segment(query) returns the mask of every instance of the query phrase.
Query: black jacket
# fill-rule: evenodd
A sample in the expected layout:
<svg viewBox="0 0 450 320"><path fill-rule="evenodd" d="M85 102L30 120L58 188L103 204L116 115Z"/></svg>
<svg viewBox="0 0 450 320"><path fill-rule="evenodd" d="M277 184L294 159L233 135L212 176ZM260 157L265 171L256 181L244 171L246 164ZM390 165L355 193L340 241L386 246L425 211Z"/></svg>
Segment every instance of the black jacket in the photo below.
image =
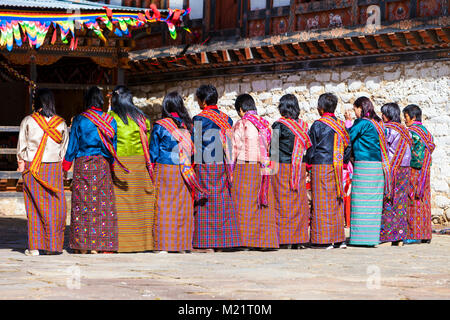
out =
<svg viewBox="0 0 450 320"><path fill-rule="evenodd" d="M273 131L272 140L272 147L274 147L274 143L279 139L279 146L278 151L279 163L292 163L292 155L294 147L295 141L295 136L293 132L289 128L283 124L279 122L275 122L272 126ZM277 150L273 150L271 147L271 152L272 160L276 160Z"/></svg>
<svg viewBox="0 0 450 320"><path fill-rule="evenodd" d="M335 131L325 124L316 120L310 128L309 134L312 144L311 148L309 148L305 157L305 161L309 164L333 164L334 139ZM350 161L351 151L351 146L349 145L344 151L344 163L346 164Z"/></svg>

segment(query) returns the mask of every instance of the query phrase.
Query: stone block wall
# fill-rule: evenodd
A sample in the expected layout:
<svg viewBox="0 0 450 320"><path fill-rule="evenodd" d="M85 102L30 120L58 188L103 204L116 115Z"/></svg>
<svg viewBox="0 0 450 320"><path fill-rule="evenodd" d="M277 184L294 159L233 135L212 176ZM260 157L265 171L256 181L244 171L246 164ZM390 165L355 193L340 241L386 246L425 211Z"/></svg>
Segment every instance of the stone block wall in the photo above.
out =
<svg viewBox="0 0 450 320"><path fill-rule="evenodd" d="M255 99L259 113L272 123L280 117L277 107L280 98L287 93L295 94L300 103L301 117L310 124L319 117L316 109L318 96L325 92L333 92L339 97L339 103L336 113L342 120L345 109L351 109L353 101L360 96L366 96L372 99L378 113L383 104L389 102L397 102L402 108L411 103L417 104L422 108L424 124L432 133L437 146L433 154L431 177L433 215L445 214L450 220L450 199L449 195L450 173L450 105L449 101L450 89L450 61L436 61L434 62L391 64L362 67L332 68L326 70L233 77L221 77L199 80L164 83L153 85L133 87L135 104L144 109L154 122L161 117L161 104L165 94L175 90L181 93L192 117L201 111L195 100L195 90L199 85L211 83L219 90L219 108L230 115L235 121L239 118L234 109L235 98L241 93L250 93Z"/></svg>

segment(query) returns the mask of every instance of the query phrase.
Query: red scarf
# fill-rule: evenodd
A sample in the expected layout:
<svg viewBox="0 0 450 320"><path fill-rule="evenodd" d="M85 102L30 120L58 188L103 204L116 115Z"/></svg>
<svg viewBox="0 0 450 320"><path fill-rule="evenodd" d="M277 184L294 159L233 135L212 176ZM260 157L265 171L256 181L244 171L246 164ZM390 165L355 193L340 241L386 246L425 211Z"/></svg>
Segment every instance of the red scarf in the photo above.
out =
<svg viewBox="0 0 450 320"><path fill-rule="evenodd" d="M407 129L412 132L416 133L421 139L426 146L425 153L424 161L418 180L418 184L414 185L415 190L415 194L416 198L421 199L423 198L424 194L425 187L426 181L430 174L431 155L434 150L436 146L435 146L433 138L431 134L420 127L419 126L420 122L415 122L412 126Z"/></svg>
<svg viewBox="0 0 450 320"><path fill-rule="evenodd" d="M325 124L331 128L335 133L334 137L333 160L333 165L337 189L337 198L341 200L343 199L345 194L344 191L343 166L345 148L350 144L350 138L348 133L345 127L345 123L342 121L334 118L334 114L326 113L317 121Z"/></svg>
<svg viewBox="0 0 450 320"><path fill-rule="evenodd" d="M292 155L292 166L290 182L290 188L297 192L299 185L301 173L301 169L302 161L304 150L308 149L312 144L309 137L307 133L308 129L308 124L300 119L296 120L291 119L282 117L277 121L288 127L295 136L294 148Z"/></svg>
<svg viewBox="0 0 450 320"><path fill-rule="evenodd" d="M231 131L230 133L231 126L228 121L228 116L224 113L219 111L216 106L208 106L203 109L199 116L206 118L210 120L217 125L220 129L220 137L223 149L224 155L224 161L226 170L228 186L230 189L232 182L232 176L231 157L229 153L230 151L227 145L227 141L231 141ZM211 110L216 110L220 112L217 112Z"/></svg>
<svg viewBox="0 0 450 320"><path fill-rule="evenodd" d="M396 183L396 173L401 164L401 163L409 145L411 147L413 142L411 137L407 129L402 125L398 123L392 122L385 123L385 127L394 130L400 134L400 141L398 147L393 156L390 162L391 168L391 174L392 178L391 179L392 185L391 190L392 194L391 195L391 199L395 198L394 197L394 187Z"/></svg>
<svg viewBox="0 0 450 320"><path fill-rule="evenodd" d="M92 108L80 114L89 119L97 128L99 136L105 146L111 154L115 160L122 168L125 172L129 173L129 170L122 164L118 158L117 154L112 141L114 137L115 133L113 126L111 124L114 119L112 116L103 112L100 116L97 112L93 111L99 109Z"/></svg>
<svg viewBox="0 0 450 320"><path fill-rule="evenodd" d="M30 116L36 121L39 126L44 132L44 134L38 148L35 156L32 161L31 165L29 169L23 172L23 175L27 174L28 172L32 174L35 179L45 188L51 191L56 193L61 191L59 189L52 186L42 179L39 175L40 167L45 149L47 142L49 137L57 143L60 144L62 141L62 133L56 129L64 120L56 115L51 118L48 122L40 113L36 112Z"/></svg>
<svg viewBox="0 0 450 320"><path fill-rule="evenodd" d="M190 158L195 151L195 147L191 139L191 136L184 123L181 124L184 130L180 130L174 121L170 118L165 118L156 122L156 123L164 127L174 138L178 142L179 146L180 171L187 184L189 185L192 193L193 193L197 190L201 193L208 194L208 191L201 186L195 173L194 167L191 163Z"/></svg>
<svg viewBox="0 0 450 320"><path fill-rule="evenodd" d="M270 176L272 171L272 164L270 160L269 151L271 140L271 132L269 122L256 114L256 111L249 111L241 118L247 120L251 122L258 130L260 142L260 165L262 177L260 188L258 195L258 202L259 206L268 206L268 193Z"/></svg>

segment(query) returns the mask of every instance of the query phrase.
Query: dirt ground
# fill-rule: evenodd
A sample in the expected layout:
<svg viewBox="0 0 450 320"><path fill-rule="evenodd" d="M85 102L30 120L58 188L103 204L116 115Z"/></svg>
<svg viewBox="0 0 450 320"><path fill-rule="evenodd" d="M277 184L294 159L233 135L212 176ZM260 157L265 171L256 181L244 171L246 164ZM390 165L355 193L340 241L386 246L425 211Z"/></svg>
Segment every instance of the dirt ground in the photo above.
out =
<svg viewBox="0 0 450 320"><path fill-rule="evenodd" d="M450 299L450 236L434 234L431 244L412 245L397 247L382 245L376 248L350 247L346 249L321 250L315 249L283 249L268 252L252 251L223 252L219 253L159 254L151 252L128 254L100 255L83 255L69 254L66 249L62 255L30 257L23 255L26 244L26 219L17 217L0 217L0 299L7 299L170 299L258 299Z"/></svg>

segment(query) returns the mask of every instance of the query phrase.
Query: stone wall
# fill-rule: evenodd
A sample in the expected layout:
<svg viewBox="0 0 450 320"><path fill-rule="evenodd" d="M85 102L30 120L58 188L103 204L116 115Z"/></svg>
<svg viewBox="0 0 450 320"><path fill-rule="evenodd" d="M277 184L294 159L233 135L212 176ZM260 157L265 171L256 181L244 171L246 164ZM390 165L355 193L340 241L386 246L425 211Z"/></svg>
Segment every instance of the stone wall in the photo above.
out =
<svg viewBox="0 0 450 320"><path fill-rule="evenodd" d="M195 99L195 90L201 84L211 83L217 87L220 96L219 103L220 109L230 115L235 120L239 119L233 107L235 99L239 93L250 93L255 98L260 115L272 122L279 118L277 104L282 95L289 93L295 94L299 100L302 118L310 124L319 117L316 108L318 96L325 92L335 92L340 99L336 115L343 119L344 110L352 107L353 101L360 96L366 96L372 99L378 112L382 104L389 102L398 102L401 108L412 103L419 105L423 109L424 124L433 134L437 146L433 154L433 160L431 181L433 202L433 214L438 215L445 214L450 220L450 202L449 195L450 173L450 134L449 130L450 120L449 88L450 84L450 61L438 61L434 62L380 65L363 67L335 68L317 71L302 71L294 73L267 74L252 76L212 78L201 80L167 83L132 88L135 94L135 103L149 114L154 121L161 117L161 105L164 94L176 90L183 95L187 107L192 117L200 111Z"/></svg>

